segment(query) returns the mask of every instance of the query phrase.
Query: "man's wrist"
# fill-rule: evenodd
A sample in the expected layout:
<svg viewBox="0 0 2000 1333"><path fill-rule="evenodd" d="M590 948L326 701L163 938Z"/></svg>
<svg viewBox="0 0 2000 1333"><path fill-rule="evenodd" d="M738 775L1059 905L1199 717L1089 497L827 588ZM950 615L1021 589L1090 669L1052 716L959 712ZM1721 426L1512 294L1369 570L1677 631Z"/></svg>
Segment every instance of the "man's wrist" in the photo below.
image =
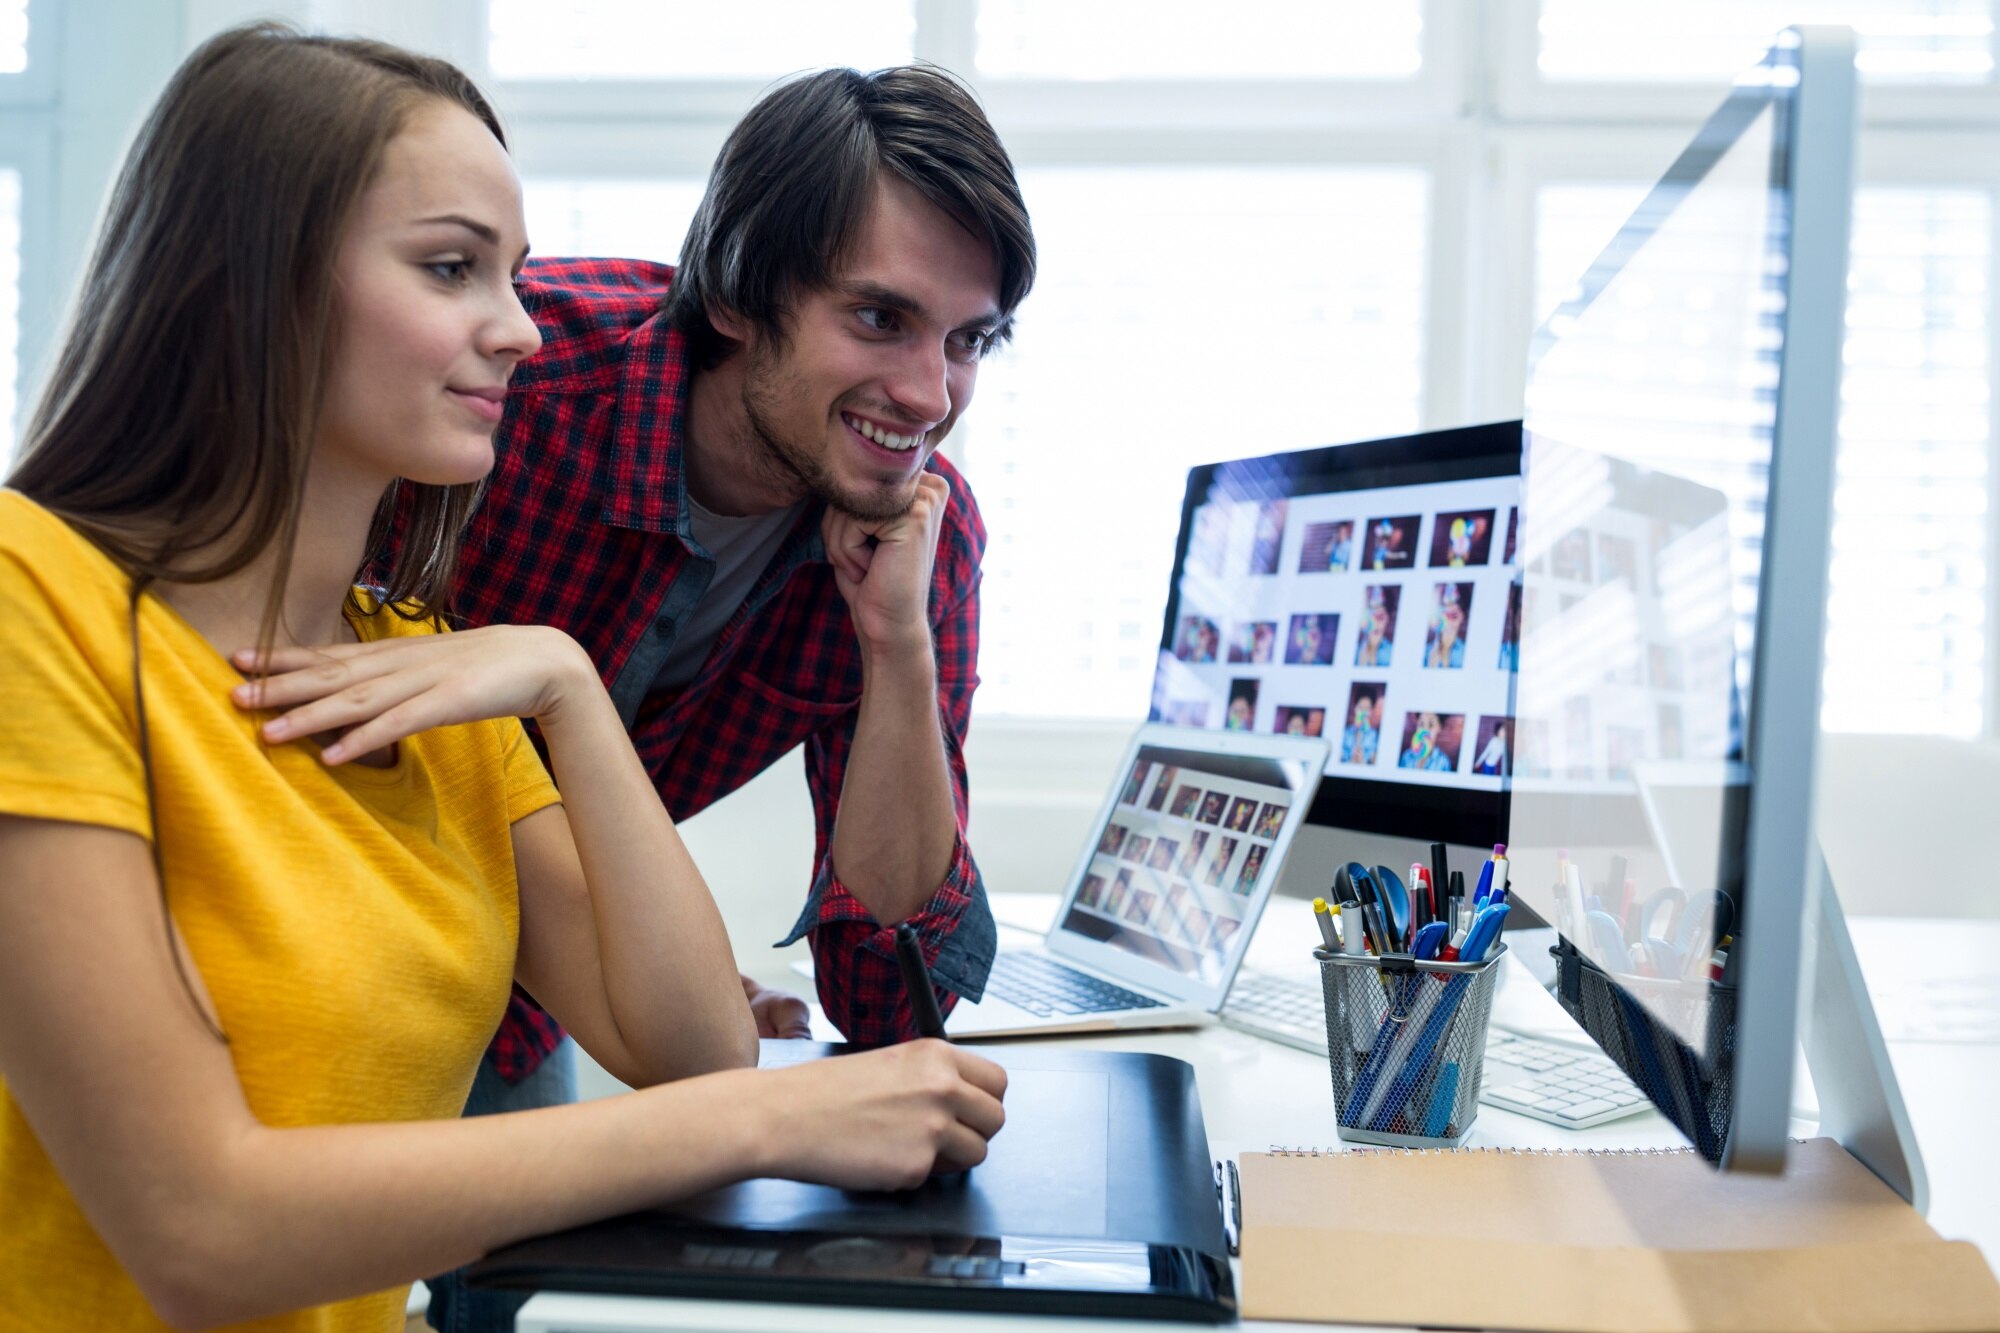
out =
<svg viewBox="0 0 2000 1333"><path fill-rule="evenodd" d="M886 680L901 683L932 679L935 674L935 655L929 625L920 623L916 628L876 639L860 638L864 666L871 676L881 675Z"/></svg>

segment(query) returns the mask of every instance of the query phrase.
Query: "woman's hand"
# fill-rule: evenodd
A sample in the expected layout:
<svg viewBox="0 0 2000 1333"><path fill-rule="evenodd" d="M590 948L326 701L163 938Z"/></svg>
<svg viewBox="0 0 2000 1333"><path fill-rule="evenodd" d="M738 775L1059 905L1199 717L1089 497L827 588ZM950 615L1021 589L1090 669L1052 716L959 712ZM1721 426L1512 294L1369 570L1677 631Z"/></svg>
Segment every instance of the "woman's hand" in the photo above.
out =
<svg viewBox="0 0 2000 1333"><path fill-rule="evenodd" d="M791 1039L810 1039L810 1011L805 1001L790 992L765 987L746 975L739 974L760 1038Z"/></svg>
<svg viewBox="0 0 2000 1333"><path fill-rule="evenodd" d="M758 1099L772 1111L769 1174L846 1189L910 1189L935 1173L969 1169L986 1159L988 1141L1004 1124L1005 1071L999 1065L941 1040L925 1039L873 1051L818 1060L756 1074Z"/></svg>
<svg viewBox="0 0 2000 1333"><path fill-rule="evenodd" d="M402 637L319 648L282 647L265 654L246 648L232 655L232 663L247 673L269 673L232 690L232 700L245 710L268 709L278 713L262 726L264 738L275 744L334 732L338 738L322 748L321 758L331 766L373 753L409 736L437 727L503 717L532 717L548 721L583 692L603 690L592 663L580 645L560 630L545 627L489 626L456 633Z"/></svg>

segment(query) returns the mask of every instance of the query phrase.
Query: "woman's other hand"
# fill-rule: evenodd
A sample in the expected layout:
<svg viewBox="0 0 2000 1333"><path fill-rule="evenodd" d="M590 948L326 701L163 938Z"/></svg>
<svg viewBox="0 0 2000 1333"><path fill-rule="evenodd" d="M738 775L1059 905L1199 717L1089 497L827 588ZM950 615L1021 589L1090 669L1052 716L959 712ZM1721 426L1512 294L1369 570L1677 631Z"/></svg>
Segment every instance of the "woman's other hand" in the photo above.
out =
<svg viewBox="0 0 2000 1333"><path fill-rule="evenodd" d="M247 710L268 709L278 714L262 724L264 739L275 744L332 733L337 737L322 748L321 758L333 766L377 751L430 728L504 717L533 717L549 723L581 692L603 690L588 655L568 634L548 627L489 626L455 633L399 637L319 648L281 647L264 654L247 648L232 654L232 665L257 676L232 691L233 702Z"/></svg>

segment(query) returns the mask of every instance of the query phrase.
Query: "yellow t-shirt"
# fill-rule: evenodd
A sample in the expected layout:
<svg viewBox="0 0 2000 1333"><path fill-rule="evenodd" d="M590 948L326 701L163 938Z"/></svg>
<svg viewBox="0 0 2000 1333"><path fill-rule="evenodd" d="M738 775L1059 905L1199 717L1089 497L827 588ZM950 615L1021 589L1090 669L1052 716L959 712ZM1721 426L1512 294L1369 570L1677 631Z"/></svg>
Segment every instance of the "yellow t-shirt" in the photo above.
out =
<svg viewBox="0 0 2000 1333"><path fill-rule="evenodd" d="M510 824L558 800L548 775L515 719L441 728L401 742L393 768L325 767L310 744L262 745L256 719L227 697L241 676L173 609L151 595L141 600L139 635L170 908L218 1011L250 1109L271 1127L456 1117L505 1006L516 954L519 909ZM148 836L146 800L136 741L127 577L65 522L17 493L0 490L0 813L104 826ZM0 1080L0 1330L165 1329L90 1226ZM398 1289L255 1323L257 1330L400 1330L406 1290ZM427 633L428 626L381 611L356 622L363 639ZM147 1094L135 1074L131 1096Z"/></svg>

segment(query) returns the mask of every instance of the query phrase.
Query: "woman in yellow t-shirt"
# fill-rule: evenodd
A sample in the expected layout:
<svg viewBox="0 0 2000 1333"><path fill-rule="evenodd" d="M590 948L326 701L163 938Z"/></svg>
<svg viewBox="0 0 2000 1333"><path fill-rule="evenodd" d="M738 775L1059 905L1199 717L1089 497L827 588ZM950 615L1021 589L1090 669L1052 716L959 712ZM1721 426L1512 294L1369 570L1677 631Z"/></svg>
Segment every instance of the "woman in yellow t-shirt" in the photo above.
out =
<svg viewBox="0 0 2000 1333"><path fill-rule="evenodd" d="M582 649L557 630L503 626L443 634L429 617L451 581L455 541L492 452L507 377L539 340L511 285L526 250L520 194L493 112L456 69L391 48L256 26L225 33L190 56L143 127L113 194L72 327L0 507L0 1178L0 1329L193 1327L255 1318L262 1329L395 1329L407 1284L517 1239L761 1174L881 1189L978 1161L1001 1120L1002 1071L938 1041L760 1073L754 1025L719 916ZM522 1114L456 1119L512 981L529 989L634 1094ZM399 494L397 555L379 599L353 587ZM539 722L562 801L520 727L523 716Z"/></svg>

